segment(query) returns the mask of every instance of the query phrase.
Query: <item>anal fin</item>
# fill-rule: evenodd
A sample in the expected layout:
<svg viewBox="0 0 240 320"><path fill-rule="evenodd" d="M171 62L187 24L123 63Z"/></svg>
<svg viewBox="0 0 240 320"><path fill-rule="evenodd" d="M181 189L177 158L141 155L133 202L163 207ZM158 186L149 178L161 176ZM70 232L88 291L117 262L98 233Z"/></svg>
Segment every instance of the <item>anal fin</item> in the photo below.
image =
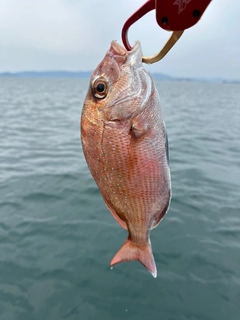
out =
<svg viewBox="0 0 240 320"><path fill-rule="evenodd" d="M120 225L121 227L127 230L127 226L125 221L124 221L118 216L116 212L110 205L104 196L102 196L105 203L107 207L110 211L113 216L117 221Z"/></svg>

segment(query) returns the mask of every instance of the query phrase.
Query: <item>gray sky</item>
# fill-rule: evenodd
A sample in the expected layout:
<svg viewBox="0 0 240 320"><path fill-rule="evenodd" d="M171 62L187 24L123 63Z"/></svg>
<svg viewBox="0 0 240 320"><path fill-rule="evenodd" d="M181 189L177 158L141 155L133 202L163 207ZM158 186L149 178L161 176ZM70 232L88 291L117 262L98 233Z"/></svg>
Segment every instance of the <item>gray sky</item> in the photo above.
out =
<svg viewBox="0 0 240 320"><path fill-rule="evenodd" d="M146 1L144 0L27 0L0 0L0 72L10 71L37 70L62 70L81 71L93 70L101 60L109 47L111 40L118 40L121 44L121 29L126 19ZM149 71L165 73L173 76L192 77L220 77L228 79L240 79L240 0L213 0L198 23L198 24L187 30L179 41L162 61L146 67ZM155 20L154 12L151 12L129 29L130 43L140 39L144 54L151 55L160 50L170 34L159 27Z"/></svg>

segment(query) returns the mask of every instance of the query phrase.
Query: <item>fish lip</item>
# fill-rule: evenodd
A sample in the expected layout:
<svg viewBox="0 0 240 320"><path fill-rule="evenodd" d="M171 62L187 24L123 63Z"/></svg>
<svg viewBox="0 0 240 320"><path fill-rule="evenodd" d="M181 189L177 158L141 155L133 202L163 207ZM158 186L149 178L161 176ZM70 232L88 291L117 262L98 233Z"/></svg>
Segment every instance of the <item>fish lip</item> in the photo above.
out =
<svg viewBox="0 0 240 320"><path fill-rule="evenodd" d="M141 51L141 45L139 41L136 41L134 44L134 45L131 50L132 51L127 51L130 52L132 54L136 53L136 51L140 49Z"/></svg>
<svg viewBox="0 0 240 320"><path fill-rule="evenodd" d="M114 56L115 54L118 55L127 57L127 62L133 65L137 64L138 65L142 64L142 57L143 55L141 45L139 41L135 41L134 45L130 51L129 51L124 47L116 41L112 41L111 44L110 52L112 52Z"/></svg>
<svg viewBox="0 0 240 320"><path fill-rule="evenodd" d="M134 45L131 50L132 51L128 51L128 60L131 64L132 66L135 65L141 66L142 64L142 57L143 55L141 45L139 41L136 41Z"/></svg>
<svg viewBox="0 0 240 320"><path fill-rule="evenodd" d="M117 47L119 50L119 52L123 52L124 51L129 54L134 54L139 49L141 49L141 45L139 41L136 41L130 51L129 51L123 46L119 43L117 41L113 40L111 43L111 45L115 51Z"/></svg>

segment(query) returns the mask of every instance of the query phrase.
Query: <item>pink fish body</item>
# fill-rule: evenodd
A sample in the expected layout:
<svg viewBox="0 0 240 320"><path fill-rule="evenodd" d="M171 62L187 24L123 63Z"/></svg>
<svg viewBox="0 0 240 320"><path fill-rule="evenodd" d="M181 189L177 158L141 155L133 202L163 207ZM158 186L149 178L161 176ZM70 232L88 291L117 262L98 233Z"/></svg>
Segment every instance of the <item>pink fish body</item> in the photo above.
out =
<svg viewBox="0 0 240 320"><path fill-rule="evenodd" d="M150 239L150 230L158 225L169 207L171 192L170 172L168 162L168 156L167 135L162 115L159 96L151 77L144 69L142 65L142 50L138 41L131 51L127 51L115 41L113 41L103 60L92 74L90 85L84 104L81 119L81 137L84 154L91 173L99 188L106 205L119 224L129 232L128 238L111 261L111 266L123 261L138 260L156 277L157 271L152 251Z"/></svg>

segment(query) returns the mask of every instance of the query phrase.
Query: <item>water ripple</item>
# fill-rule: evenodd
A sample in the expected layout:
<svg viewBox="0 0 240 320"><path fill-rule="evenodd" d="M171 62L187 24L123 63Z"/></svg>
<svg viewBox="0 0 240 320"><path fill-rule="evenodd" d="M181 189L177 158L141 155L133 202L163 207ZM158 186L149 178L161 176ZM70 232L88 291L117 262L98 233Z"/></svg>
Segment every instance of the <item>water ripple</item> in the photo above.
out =
<svg viewBox="0 0 240 320"><path fill-rule="evenodd" d="M127 232L119 226L105 206L99 191L90 174L81 149L79 127L79 119L83 102L89 83L89 79L30 79L0 78L0 103L1 107L0 134L0 317L4 320L81 319L159 319L238 320L240 295L240 208L240 138L240 94L239 85L192 82L155 82L159 90L169 138L173 196L168 214L158 227L151 232L152 247L158 270L158 278L154 280L139 262L123 263L110 270L109 263L128 236Z"/></svg>

